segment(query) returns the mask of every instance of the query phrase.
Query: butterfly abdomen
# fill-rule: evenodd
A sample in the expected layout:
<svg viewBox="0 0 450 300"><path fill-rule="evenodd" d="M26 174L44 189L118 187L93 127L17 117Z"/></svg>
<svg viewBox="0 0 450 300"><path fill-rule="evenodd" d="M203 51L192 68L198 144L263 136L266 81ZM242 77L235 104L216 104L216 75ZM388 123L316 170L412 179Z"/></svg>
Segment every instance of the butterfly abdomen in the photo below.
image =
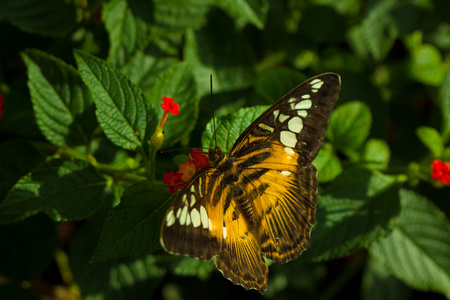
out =
<svg viewBox="0 0 450 300"><path fill-rule="evenodd" d="M243 178L238 174L241 174L240 168L234 162L234 158L225 155L225 158L218 163L217 168L218 173L222 175L222 184L230 189L232 197L229 201L233 201L237 204L245 218L250 224L254 224L254 215L253 208L251 202L249 198L245 192L243 186L248 183L243 182ZM224 210L226 211L230 204L225 202Z"/></svg>

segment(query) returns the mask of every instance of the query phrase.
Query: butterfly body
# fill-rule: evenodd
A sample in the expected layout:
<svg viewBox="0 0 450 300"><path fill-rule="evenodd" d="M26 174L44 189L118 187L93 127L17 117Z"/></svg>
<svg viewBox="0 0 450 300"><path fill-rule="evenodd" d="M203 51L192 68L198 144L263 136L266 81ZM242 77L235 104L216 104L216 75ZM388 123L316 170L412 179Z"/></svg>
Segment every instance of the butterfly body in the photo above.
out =
<svg viewBox="0 0 450 300"><path fill-rule="evenodd" d="M340 77L332 73L326 73L315 77L303 83L284 96L259 117L241 134L228 155L218 147L210 150L208 154L212 165L197 172L178 195L166 214L161 230L161 244L168 252L196 257L202 260L209 260L215 256L217 267L225 277L247 289L256 289L262 293L267 289L268 267L263 256L281 264L298 257L310 245L310 230L315 221L315 216L317 185L316 170L312 162L316 156L324 139L328 118L340 91Z"/></svg>

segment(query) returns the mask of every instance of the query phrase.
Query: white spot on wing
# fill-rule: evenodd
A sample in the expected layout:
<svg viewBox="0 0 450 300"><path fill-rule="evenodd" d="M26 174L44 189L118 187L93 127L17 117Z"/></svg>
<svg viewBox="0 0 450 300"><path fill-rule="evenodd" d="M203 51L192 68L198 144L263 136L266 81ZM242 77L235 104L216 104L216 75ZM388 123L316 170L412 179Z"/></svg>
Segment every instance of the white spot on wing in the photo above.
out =
<svg viewBox="0 0 450 300"><path fill-rule="evenodd" d="M212 223L210 218L208 218L208 227L211 232L212 230Z"/></svg>
<svg viewBox="0 0 450 300"><path fill-rule="evenodd" d="M176 220L174 215L173 210L170 210L166 217L166 226L168 227L172 226L175 222L175 220Z"/></svg>
<svg viewBox="0 0 450 300"><path fill-rule="evenodd" d="M190 214L191 216L191 220L194 228L199 227L201 223L200 215L197 209L193 208Z"/></svg>
<svg viewBox="0 0 450 300"><path fill-rule="evenodd" d="M186 206L184 206L179 219L180 225L184 225L186 222L187 211L188 207Z"/></svg>
<svg viewBox="0 0 450 300"><path fill-rule="evenodd" d="M263 123L259 123L258 126L263 129L268 131L273 132L274 130L274 128L270 126Z"/></svg>
<svg viewBox="0 0 450 300"><path fill-rule="evenodd" d="M284 147L284 151L288 154L290 155L294 155L295 154L294 150L290 147Z"/></svg>
<svg viewBox="0 0 450 300"><path fill-rule="evenodd" d="M196 201L195 196L196 195L192 194L191 195L190 207L193 207Z"/></svg>
<svg viewBox="0 0 450 300"><path fill-rule="evenodd" d="M178 208L176 215L176 218L179 219L180 217L181 212L181 208Z"/></svg>
<svg viewBox="0 0 450 300"><path fill-rule="evenodd" d="M294 117L289 120L288 125L289 130L293 132L299 134L303 127L303 122L301 118L297 117Z"/></svg>
<svg viewBox="0 0 450 300"><path fill-rule="evenodd" d="M223 227L223 238L226 239L227 233L227 231L226 227Z"/></svg>
<svg viewBox="0 0 450 300"><path fill-rule="evenodd" d="M303 99L310 99L310 95L309 94L305 94L300 97Z"/></svg>
<svg viewBox="0 0 450 300"><path fill-rule="evenodd" d="M302 109L310 109L312 105L312 101L308 99L298 102L295 106L295 109L299 110Z"/></svg>
<svg viewBox="0 0 450 300"><path fill-rule="evenodd" d="M323 82L321 79L317 78L313 80L310 82L310 84L311 86L317 83L322 82Z"/></svg>
<svg viewBox="0 0 450 300"><path fill-rule="evenodd" d="M194 185L191 185L190 191L193 193L195 192L195 188Z"/></svg>
<svg viewBox="0 0 450 300"><path fill-rule="evenodd" d="M288 176L292 173L289 171L281 171L280 174L284 176Z"/></svg>
<svg viewBox="0 0 450 300"><path fill-rule="evenodd" d="M282 123L288 119L289 117L288 115L280 114L278 120Z"/></svg>
<svg viewBox="0 0 450 300"><path fill-rule="evenodd" d="M279 114L279 110L275 110L273 113L274 119L276 120Z"/></svg>
<svg viewBox="0 0 450 300"><path fill-rule="evenodd" d="M309 113L305 110L298 110L297 113L300 117L306 118L308 114Z"/></svg>
<svg viewBox="0 0 450 300"><path fill-rule="evenodd" d="M190 215L188 212L186 215L186 224L187 226L190 225L191 221Z"/></svg>
<svg viewBox="0 0 450 300"><path fill-rule="evenodd" d="M208 226L208 217L207 212L204 206L202 206L200 207L200 211L201 221L204 229L206 229Z"/></svg>
<svg viewBox="0 0 450 300"><path fill-rule="evenodd" d="M297 142L296 134L290 131L281 131L280 134L280 140L283 145L294 148Z"/></svg>
<svg viewBox="0 0 450 300"><path fill-rule="evenodd" d="M297 99L295 98L290 98L288 101L288 103L292 103L297 101Z"/></svg>

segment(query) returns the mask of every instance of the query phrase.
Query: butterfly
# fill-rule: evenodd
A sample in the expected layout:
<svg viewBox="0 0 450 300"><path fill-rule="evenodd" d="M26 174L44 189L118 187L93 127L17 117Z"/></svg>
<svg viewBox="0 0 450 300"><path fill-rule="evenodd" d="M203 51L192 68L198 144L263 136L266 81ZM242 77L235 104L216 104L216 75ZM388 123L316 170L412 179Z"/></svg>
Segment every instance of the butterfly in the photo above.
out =
<svg viewBox="0 0 450 300"><path fill-rule="evenodd" d="M239 137L227 156L219 146L208 151L211 166L198 170L179 193L167 211L162 223L160 241L163 248L169 253L185 255L203 260L211 260L214 256L217 269L227 278L235 284L241 285L246 289L257 289L262 295L267 288L268 276L268 266L263 256L278 263L284 263L297 258L310 246L310 232L315 220L315 215L318 186L315 167L312 163L323 143L329 117L340 92L340 76L333 73L325 73L309 79L286 94L253 122Z"/></svg>

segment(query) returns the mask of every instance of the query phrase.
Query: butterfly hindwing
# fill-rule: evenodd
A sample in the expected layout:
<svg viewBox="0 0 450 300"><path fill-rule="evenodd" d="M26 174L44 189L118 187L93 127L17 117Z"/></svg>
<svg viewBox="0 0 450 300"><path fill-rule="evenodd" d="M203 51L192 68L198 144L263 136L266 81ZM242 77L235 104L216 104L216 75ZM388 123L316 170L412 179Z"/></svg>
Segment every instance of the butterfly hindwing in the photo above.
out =
<svg viewBox="0 0 450 300"><path fill-rule="evenodd" d="M216 258L216 265L223 275L234 283L241 285L247 289L255 289L263 293L267 288L268 267L261 255L261 248L256 227L248 222L245 216L234 201L230 201L230 204L224 213L223 224L223 233L222 248L219 255ZM226 194L233 193L229 188Z"/></svg>
<svg viewBox="0 0 450 300"><path fill-rule="evenodd" d="M217 175L212 168L208 168L196 173L186 186L177 196L165 215L161 232L161 244L167 252L195 257L201 260L209 260L216 255L220 251L222 242L222 226L218 220L222 220L223 216L223 206L215 204L211 200L214 194L218 195L221 192L216 190L220 187Z"/></svg>

